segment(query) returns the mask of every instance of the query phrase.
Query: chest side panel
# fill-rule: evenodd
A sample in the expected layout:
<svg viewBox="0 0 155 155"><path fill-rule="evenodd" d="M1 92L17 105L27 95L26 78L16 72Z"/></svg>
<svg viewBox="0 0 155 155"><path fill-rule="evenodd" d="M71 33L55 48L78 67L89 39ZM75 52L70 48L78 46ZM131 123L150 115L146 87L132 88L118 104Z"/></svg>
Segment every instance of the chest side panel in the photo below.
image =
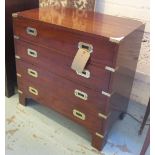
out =
<svg viewBox="0 0 155 155"><path fill-rule="evenodd" d="M110 97L111 108L113 112L116 116L120 114L120 112L126 112L130 98L131 93L136 70L140 51L143 34L140 32L143 31L145 26L143 25L134 31L118 44L118 54L116 58L116 68L117 68L116 72L112 74L111 78L110 87L110 92L113 94L111 98Z"/></svg>

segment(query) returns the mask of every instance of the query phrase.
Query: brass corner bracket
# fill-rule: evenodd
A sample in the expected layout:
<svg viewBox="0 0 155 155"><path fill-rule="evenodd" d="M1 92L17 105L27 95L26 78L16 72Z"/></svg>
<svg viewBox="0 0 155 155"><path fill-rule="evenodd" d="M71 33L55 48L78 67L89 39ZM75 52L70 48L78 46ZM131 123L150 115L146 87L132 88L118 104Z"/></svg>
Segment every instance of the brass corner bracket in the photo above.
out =
<svg viewBox="0 0 155 155"><path fill-rule="evenodd" d="M124 35L123 37L110 37L109 40L110 41L114 43L120 44L119 43L124 39Z"/></svg>

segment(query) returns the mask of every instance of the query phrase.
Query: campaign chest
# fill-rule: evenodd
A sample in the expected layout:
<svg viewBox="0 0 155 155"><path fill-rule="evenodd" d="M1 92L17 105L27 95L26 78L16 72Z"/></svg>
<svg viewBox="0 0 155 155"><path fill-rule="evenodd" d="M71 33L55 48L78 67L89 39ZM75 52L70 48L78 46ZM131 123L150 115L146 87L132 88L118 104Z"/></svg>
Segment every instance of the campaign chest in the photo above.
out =
<svg viewBox="0 0 155 155"><path fill-rule="evenodd" d="M19 96L19 102L24 105L26 104L26 99L30 98L56 111L87 128L92 135L92 146L100 150L101 150L105 143L109 132L114 122L126 112L131 92L141 45L142 38L143 36L144 24L138 21L87 11L81 11L76 9L52 7L42 8L13 13L13 22L16 64Z"/></svg>

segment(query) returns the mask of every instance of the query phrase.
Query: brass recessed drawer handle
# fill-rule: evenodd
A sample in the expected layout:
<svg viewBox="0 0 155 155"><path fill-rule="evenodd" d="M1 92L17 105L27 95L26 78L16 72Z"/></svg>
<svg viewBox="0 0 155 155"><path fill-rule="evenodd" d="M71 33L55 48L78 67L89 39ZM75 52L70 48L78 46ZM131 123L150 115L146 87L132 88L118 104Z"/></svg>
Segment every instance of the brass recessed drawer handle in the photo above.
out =
<svg viewBox="0 0 155 155"><path fill-rule="evenodd" d="M38 94L38 90L30 86L29 87L29 92L37 96Z"/></svg>
<svg viewBox="0 0 155 155"><path fill-rule="evenodd" d="M75 109L73 111L73 115L78 118L82 120L85 120L86 118L85 114Z"/></svg>
<svg viewBox="0 0 155 155"><path fill-rule="evenodd" d="M81 99L86 100L88 99L88 95L86 93L76 89L74 92L75 96Z"/></svg>
<svg viewBox="0 0 155 155"><path fill-rule="evenodd" d="M31 27L27 27L26 30L26 31L28 35L37 36L37 30L36 29Z"/></svg>
<svg viewBox="0 0 155 155"><path fill-rule="evenodd" d="M28 48L27 50L27 54L32 57L36 58L38 55L37 56L37 51L36 51L32 49Z"/></svg>
<svg viewBox="0 0 155 155"><path fill-rule="evenodd" d="M27 73L31 76L35 77L36 79L38 76L38 72L32 69L28 68L27 71Z"/></svg>
<svg viewBox="0 0 155 155"><path fill-rule="evenodd" d="M79 50L80 48L85 49L90 53L94 52L93 51L93 46L90 44L82 42L79 42L78 46Z"/></svg>
<svg viewBox="0 0 155 155"><path fill-rule="evenodd" d="M77 74L81 76L86 78L90 78L90 71L89 70L85 70L83 71L81 72L83 73L80 73L76 71Z"/></svg>

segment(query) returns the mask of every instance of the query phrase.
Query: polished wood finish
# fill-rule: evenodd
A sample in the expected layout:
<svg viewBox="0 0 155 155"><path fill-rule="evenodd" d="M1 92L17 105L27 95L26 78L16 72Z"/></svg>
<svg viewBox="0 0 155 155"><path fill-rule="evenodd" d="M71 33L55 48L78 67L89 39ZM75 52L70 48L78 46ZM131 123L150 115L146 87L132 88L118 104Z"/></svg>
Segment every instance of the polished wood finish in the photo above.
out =
<svg viewBox="0 0 155 155"><path fill-rule="evenodd" d="M18 36L19 36L21 40L27 40L31 42L32 43L39 44L46 47L51 48L56 50L64 55L71 57L73 59L78 49L78 43L81 42L86 42L90 44L93 44L93 48L95 52L92 53L92 56L90 62L91 63L97 66L104 67L105 64L109 64L112 65L113 56L115 51L115 45L110 43L108 40L103 38L99 39L94 39L94 36L88 36L85 34L81 35L80 33L78 34L70 32L66 30L64 30L61 27L55 28L55 26L46 24L44 23L40 24L40 22L35 21L35 22L31 19L23 18L20 16L17 18L15 18L14 23L14 33ZM35 37L28 34L25 31L27 27L35 28L37 31L38 35ZM109 51L108 53L106 52Z"/></svg>
<svg viewBox="0 0 155 155"><path fill-rule="evenodd" d="M143 31L144 27L143 23L134 20L122 18L86 11L80 11L75 9L52 7L48 7L46 8L34 9L29 11L19 12L17 17L13 18L14 33L15 37L16 59L18 81L19 97L20 104L26 105L26 99L31 98L42 104L47 106L59 112L74 121L86 127L92 135L92 146L100 150L105 145L108 134L114 123L122 113L126 112L129 100L139 54L142 37L140 31ZM78 50L78 45L79 41L93 45L93 52L90 54L90 58L86 65L85 69L90 70L90 78L84 78L71 69L71 65L75 55ZM87 94L87 100L84 100L75 96L74 91L77 89ZM73 115L73 108L86 115L85 120L83 120ZM28 74L28 69L31 69L36 72L37 77ZM29 48L36 55L27 54ZM31 29L33 34L27 34L27 28ZM34 90L29 90L31 88Z"/></svg>
<svg viewBox="0 0 155 155"><path fill-rule="evenodd" d="M89 70L90 72L90 78L84 78L81 76L77 76L77 73L74 71L70 69L74 56L68 57L70 56L64 55L62 51L55 49L51 49L43 47L40 47L35 44L31 44L27 42L24 42L20 40L15 40L16 50L16 55L20 55L21 59L23 59L30 63L31 65L33 62L33 65L37 66L41 65L42 67L50 72L54 73L61 76L74 82L78 82L78 83L83 85L87 87L95 90L101 92L104 88L104 90L108 90L110 74L111 73L107 72L101 68L97 67L96 66L91 64L92 61L90 60L85 69ZM28 55L27 53L27 49L29 49L29 48L34 50L37 51L38 55L37 59ZM105 68L105 65L102 67ZM75 52L77 49L73 51ZM58 64L59 61L59 66Z"/></svg>
<svg viewBox="0 0 155 155"><path fill-rule="evenodd" d="M68 117L82 125L83 125L89 129L91 131L95 131L96 127L100 132L102 127L100 123L104 123L98 117L97 112L96 110L88 106L84 106L80 103L77 102L76 104L68 104L72 101L65 99L67 98L56 96L55 93L54 95L52 89L49 93L49 89L46 89L43 84L38 84L41 82L37 82L39 83L33 81L33 83L32 85L32 81L20 80L19 78L18 84L19 82L19 87L22 91L25 96L25 94L28 95L23 98L32 98L38 102L47 106L61 113L67 117ZM73 115L73 110L75 109L85 114L86 116L86 121L79 119ZM38 90L38 95L35 95L29 92L29 86L30 86ZM21 94L20 98L24 97ZM94 122L97 125L95 126L94 127ZM26 102L23 102L23 106L25 103Z"/></svg>
<svg viewBox="0 0 155 155"><path fill-rule="evenodd" d="M44 22L48 25L68 31L73 32L75 32L79 34L87 34L95 36L99 36L103 39L105 38L109 39L109 37L117 37L117 38L121 37L126 36L139 27L142 23L138 21L133 20L124 18L116 18L115 16L107 15L99 13L88 11L69 8L49 7L44 7L46 8L42 8L34 9L30 11L26 11L22 12L19 14L20 18L24 18L32 20L37 25L36 21ZM126 27L121 26L126 24Z"/></svg>
<svg viewBox="0 0 155 155"><path fill-rule="evenodd" d="M36 8L39 6L39 1L37 0L5 0L5 95L8 97L12 96L14 93L14 91L16 83L16 75L15 62L14 55L15 57L14 47L13 36L12 19L12 13L14 12L21 11L29 9Z"/></svg>
<svg viewBox="0 0 155 155"><path fill-rule="evenodd" d="M31 81L31 83L36 83L36 86L40 84L48 90L50 90L54 96L58 98L62 98L62 100L68 100L68 104L67 105L71 103L75 104L79 104L79 103L83 106L89 107L93 107L94 111L95 109L99 112L95 114L97 115L100 112L105 114L108 115L109 110L105 108L109 106L108 105L106 102L106 97L101 94L101 92L97 92L93 90L83 86L75 82L72 82L68 79L63 78L60 76L56 76L58 75L48 72L44 72L44 70L29 64L27 64L23 62L18 61L16 64L17 64L17 73L19 73L23 76L19 78L25 81ZM87 100L83 100L79 98L74 95L74 91L77 89L83 92L84 92L88 95L88 99ZM36 78L28 74L28 69L31 69L37 72L38 73L38 77Z"/></svg>

